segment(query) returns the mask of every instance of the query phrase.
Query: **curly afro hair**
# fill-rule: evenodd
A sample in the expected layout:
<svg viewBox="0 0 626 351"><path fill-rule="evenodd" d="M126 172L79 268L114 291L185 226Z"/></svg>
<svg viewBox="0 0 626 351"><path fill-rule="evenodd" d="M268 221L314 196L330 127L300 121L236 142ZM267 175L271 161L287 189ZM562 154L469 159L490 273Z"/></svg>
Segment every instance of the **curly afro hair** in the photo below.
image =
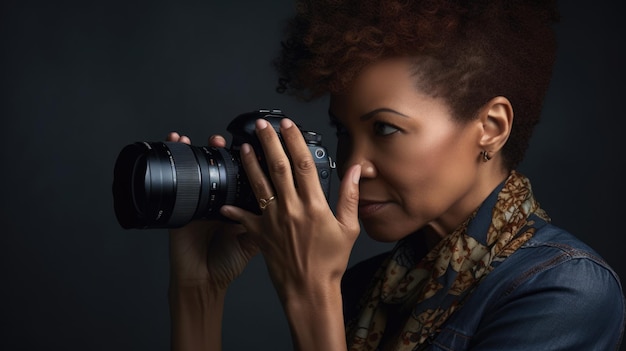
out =
<svg viewBox="0 0 626 351"><path fill-rule="evenodd" d="M539 121L543 102L551 77L556 50L556 43L553 25L560 20L555 0L302 0L297 2L297 12L287 25L281 53L274 63L279 73L278 91L293 95L304 100L311 100L327 94L339 93L346 89L363 68L377 61L391 57L408 56L413 58L417 87L425 93L445 99L459 121L471 120L483 105L495 96L505 96L511 101L515 111L514 126L503 151L506 168L513 169L522 160L534 127Z"/></svg>

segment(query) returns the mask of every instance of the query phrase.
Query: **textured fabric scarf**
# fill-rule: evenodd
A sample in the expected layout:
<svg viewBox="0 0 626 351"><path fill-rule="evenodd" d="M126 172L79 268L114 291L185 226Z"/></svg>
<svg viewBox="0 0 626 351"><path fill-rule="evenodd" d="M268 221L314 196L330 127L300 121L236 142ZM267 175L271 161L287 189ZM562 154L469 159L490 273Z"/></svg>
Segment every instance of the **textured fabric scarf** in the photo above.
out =
<svg viewBox="0 0 626 351"><path fill-rule="evenodd" d="M481 280L500 262L504 260L530 239L537 229L550 220L534 199L528 179L514 170L509 176L483 203L470 217L451 234L445 237L419 262L415 262L416 250L408 238L399 241L392 253L378 270L368 290L361 300L359 305L360 315L348 322L347 331L349 351L381 350L381 341L392 312L403 308L408 309L405 322L390 319L388 323L396 323L385 339L385 349L398 351L424 349L439 331L441 325L463 304L464 300Z"/></svg>

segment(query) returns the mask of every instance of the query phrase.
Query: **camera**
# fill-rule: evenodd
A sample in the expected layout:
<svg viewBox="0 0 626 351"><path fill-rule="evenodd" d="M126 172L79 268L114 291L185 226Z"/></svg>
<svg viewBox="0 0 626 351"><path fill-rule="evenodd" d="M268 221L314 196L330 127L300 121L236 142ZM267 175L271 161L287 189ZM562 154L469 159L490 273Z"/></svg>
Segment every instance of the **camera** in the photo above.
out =
<svg viewBox="0 0 626 351"><path fill-rule="evenodd" d="M260 118L266 119L277 132L282 143L279 127L280 120L286 117L279 109L262 109L238 115L229 124L226 129L232 136L231 146L223 148L204 146L196 146L175 142L136 142L123 147L115 162L112 188L115 214L120 225L125 229L172 228L180 227L196 219L228 220L218 213L221 205L233 205L260 214L258 203L251 188L240 159L240 148L243 143L249 143L254 150L266 175L268 171L263 152L255 131L255 121ZM332 170L336 167L322 143L322 135L312 131L304 131L297 123L314 160L322 189L328 200Z"/></svg>

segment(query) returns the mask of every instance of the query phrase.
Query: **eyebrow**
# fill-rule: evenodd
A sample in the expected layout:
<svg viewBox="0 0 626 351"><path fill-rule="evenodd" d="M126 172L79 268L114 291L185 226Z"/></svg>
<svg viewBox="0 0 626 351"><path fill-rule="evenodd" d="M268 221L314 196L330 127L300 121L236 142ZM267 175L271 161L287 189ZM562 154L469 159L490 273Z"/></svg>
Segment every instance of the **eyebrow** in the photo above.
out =
<svg viewBox="0 0 626 351"><path fill-rule="evenodd" d="M366 121L370 119L377 114L382 112L391 113L407 118L409 118L409 116L395 110L388 108L380 108L369 112L363 115L359 118L362 121Z"/></svg>
<svg viewBox="0 0 626 351"><path fill-rule="evenodd" d="M363 115L358 119L361 121L366 121L370 119L376 115L376 114L384 112L388 113L392 113L406 118L409 118L409 116L395 110L388 108L378 108ZM334 115L330 109L329 108L328 113L328 114L332 122L337 122L339 119Z"/></svg>

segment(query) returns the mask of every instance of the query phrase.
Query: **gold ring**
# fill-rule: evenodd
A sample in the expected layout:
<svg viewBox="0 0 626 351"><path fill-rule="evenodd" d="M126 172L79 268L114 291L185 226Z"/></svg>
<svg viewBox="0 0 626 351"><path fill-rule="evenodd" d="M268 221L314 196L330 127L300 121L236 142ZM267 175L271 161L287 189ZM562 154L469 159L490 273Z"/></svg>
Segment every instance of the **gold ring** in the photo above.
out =
<svg viewBox="0 0 626 351"><path fill-rule="evenodd" d="M261 210L264 210L276 197L274 196L272 196L266 199L263 198L259 199L259 206Z"/></svg>

